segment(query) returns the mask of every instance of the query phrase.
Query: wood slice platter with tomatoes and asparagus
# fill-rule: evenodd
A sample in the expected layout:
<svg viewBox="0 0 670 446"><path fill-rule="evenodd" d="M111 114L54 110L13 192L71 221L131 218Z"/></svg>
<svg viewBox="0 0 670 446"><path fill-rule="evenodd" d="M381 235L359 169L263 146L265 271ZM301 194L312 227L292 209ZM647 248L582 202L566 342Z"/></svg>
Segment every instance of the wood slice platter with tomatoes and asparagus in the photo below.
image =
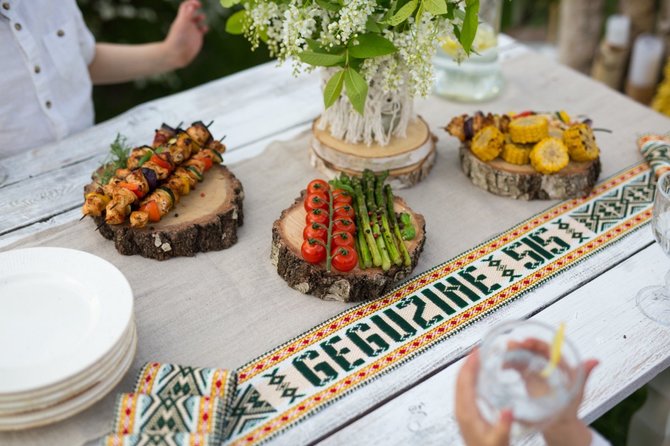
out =
<svg viewBox="0 0 670 446"><path fill-rule="evenodd" d="M580 121L571 119L566 112L541 112L527 111L523 113L496 115L477 112L473 116L463 115L453 118L444 130L461 140L460 157L462 169L475 185L494 194L520 199L563 199L581 197L589 194L596 183L601 170L599 151L590 119Z"/></svg>
<svg viewBox="0 0 670 446"><path fill-rule="evenodd" d="M350 177L344 174L329 183L322 180L312 180L292 206L284 210L273 225L271 258L280 276L294 289L327 300L350 302L376 298L391 290L398 281L408 276L416 265L425 243L425 221L422 215L415 212L400 198L394 195L391 186L385 183L388 173L376 174L366 170L361 177Z"/></svg>
<svg viewBox="0 0 670 446"><path fill-rule="evenodd" d="M199 121L184 129L171 127L164 124L155 133L152 145L133 148L126 146L124 139L119 136L111 146L111 157L92 175L93 182L85 187L85 201L81 213L93 218L101 235L113 241L117 250L124 255L138 254L148 258L163 260L179 256L192 256L197 253L228 248L237 242L237 228L243 224L242 202L244 195L241 183L221 162L225 146L211 135L206 125Z"/></svg>

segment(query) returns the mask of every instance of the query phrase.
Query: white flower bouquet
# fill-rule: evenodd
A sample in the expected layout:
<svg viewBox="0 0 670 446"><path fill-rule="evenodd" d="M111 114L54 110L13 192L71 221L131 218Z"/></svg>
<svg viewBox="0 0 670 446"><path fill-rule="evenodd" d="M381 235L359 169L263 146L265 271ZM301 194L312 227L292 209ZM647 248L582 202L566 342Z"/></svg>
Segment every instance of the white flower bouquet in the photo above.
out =
<svg viewBox="0 0 670 446"><path fill-rule="evenodd" d="M243 7L231 15L226 24L226 30L233 34L244 34L254 49L262 42L266 43L272 55L281 62L293 60L295 75L305 68L324 67L323 99L326 109L319 121L320 127L328 129L335 137L354 143L358 142L387 144L391 136L404 136L408 123L413 117L413 97L427 95L432 87L433 77L432 59L439 38L452 38L461 43L465 54L469 53L476 32L478 21L479 0L221 0L223 7L232 7L239 4Z"/></svg>

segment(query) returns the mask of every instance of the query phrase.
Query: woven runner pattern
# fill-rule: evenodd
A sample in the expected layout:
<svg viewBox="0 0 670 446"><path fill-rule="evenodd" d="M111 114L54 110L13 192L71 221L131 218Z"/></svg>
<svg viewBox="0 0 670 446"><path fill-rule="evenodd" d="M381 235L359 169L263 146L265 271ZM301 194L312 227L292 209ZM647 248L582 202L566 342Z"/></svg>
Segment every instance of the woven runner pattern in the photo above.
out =
<svg viewBox="0 0 670 446"><path fill-rule="evenodd" d="M651 134L643 136L638 140L638 144L641 153L655 174L656 178L658 178L663 174L670 171L670 135L657 135Z"/></svg>
<svg viewBox="0 0 670 446"><path fill-rule="evenodd" d="M645 162L615 175L596 186L588 197L565 201L525 221L492 239L406 282L384 297L356 306L238 369L238 386L231 414L224 433L227 443L250 445L270 439L383 373L402 364L461 329L563 272L580 261L614 243L647 223L651 217L654 194L654 175Z"/></svg>
<svg viewBox="0 0 670 446"><path fill-rule="evenodd" d="M190 367L164 363L152 362L145 365L139 373L135 387L135 393L118 395L114 412L115 416L111 434L103 438L101 444L111 446L170 445L180 446L193 445L202 446L217 445L221 443L225 417L230 413L230 405L236 382L236 373L223 369Z"/></svg>

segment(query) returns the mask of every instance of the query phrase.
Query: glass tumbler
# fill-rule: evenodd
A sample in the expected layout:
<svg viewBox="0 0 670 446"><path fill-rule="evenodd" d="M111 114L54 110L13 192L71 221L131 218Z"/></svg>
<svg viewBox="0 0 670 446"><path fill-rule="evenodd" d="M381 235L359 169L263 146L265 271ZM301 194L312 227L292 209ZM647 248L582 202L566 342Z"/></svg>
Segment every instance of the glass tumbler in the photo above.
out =
<svg viewBox="0 0 670 446"><path fill-rule="evenodd" d="M561 357L555 368L548 367L552 343L557 331L554 327L535 321L528 320L507 322L495 328L485 337L480 350L481 365L477 385L477 402L482 415L492 423L496 423L502 410L510 409L513 415L512 436L517 438L542 429L572 401L584 380L584 369L579 355L574 345L566 338L561 347Z"/></svg>
<svg viewBox="0 0 670 446"><path fill-rule="evenodd" d="M501 71L498 54L498 34L499 34L503 0L480 0L479 23L473 44L471 55L467 57L457 41L452 37L444 37L439 40L438 48L433 62L436 74L436 82L434 88L436 94L452 100L463 102L478 102L493 99L502 91L504 81Z"/></svg>

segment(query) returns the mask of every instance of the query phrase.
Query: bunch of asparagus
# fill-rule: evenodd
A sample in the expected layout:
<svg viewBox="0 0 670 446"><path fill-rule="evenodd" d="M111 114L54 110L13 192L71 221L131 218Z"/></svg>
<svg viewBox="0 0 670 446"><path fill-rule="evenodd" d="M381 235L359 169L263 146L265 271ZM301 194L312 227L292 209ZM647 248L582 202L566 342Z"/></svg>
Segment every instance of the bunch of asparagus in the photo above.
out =
<svg viewBox="0 0 670 446"><path fill-rule="evenodd" d="M337 179L331 182L335 187L346 190L353 195L357 229L356 248L359 254L359 267L363 269L373 267L380 267L385 271L389 270L392 264L410 266L411 259L403 240L403 236L394 209L394 198L391 186L384 183L388 175L388 171L377 175L367 169L361 178L348 176L344 173Z"/></svg>

